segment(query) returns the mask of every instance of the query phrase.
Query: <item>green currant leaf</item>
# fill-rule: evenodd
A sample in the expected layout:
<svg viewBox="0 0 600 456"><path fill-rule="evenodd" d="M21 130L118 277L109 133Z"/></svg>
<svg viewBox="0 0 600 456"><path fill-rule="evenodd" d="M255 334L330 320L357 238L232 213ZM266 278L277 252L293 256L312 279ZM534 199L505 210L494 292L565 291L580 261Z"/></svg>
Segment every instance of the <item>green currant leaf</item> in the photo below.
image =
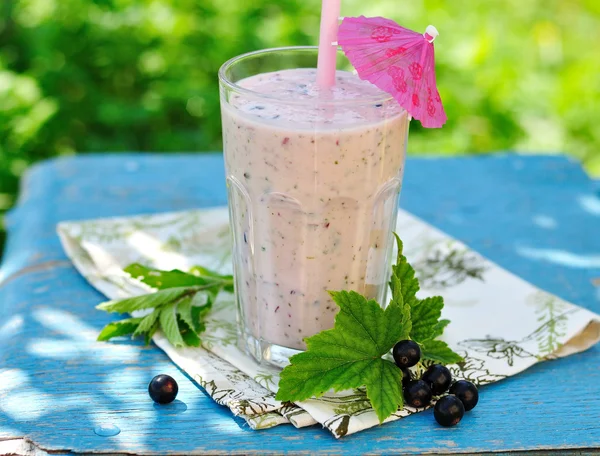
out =
<svg viewBox="0 0 600 456"><path fill-rule="evenodd" d="M416 294L420 289L418 280L415 276L415 271L409 263L403 253L403 245L398 235L394 233L398 246L397 263L392 266L392 275L396 277L396 281L389 283L392 290L392 295L395 297L398 293L397 289L400 285L400 293L402 294L403 302L413 307L418 301Z"/></svg>
<svg viewBox="0 0 600 456"><path fill-rule="evenodd" d="M402 331L399 340L409 339L412 328L412 317L410 304L404 302L402 294L401 280L393 273L392 274L390 284L393 291L391 305L395 305L399 307L401 311L401 320L398 322L402 329Z"/></svg>
<svg viewBox="0 0 600 456"><path fill-rule="evenodd" d="M404 329L397 323L403 319L403 311L397 303L393 302L384 310L373 300L369 300L354 291L330 292L340 309L335 319L334 329L327 330L306 339L307 350L292 357L289 365L281 373L277 399L283 401L301 401L314 396L319 397L332 388L336 391L366 386L367 394L381 422L403 405L401 387L402 371L392 363L382 358L400 339Z"/></svg>
<svg viewBox="0 0 600 456"><path fill-rule="evenodd" d="M441 311L444 305L443 298L439 296L429 297L418 301L412 308L411 316L412 322L412 329L410 335L411 339L420 342L433 338L436 326L441 316Z"/></svg>
<svg viewBox="0 0 600 456"><path fill-rule="evenodd" d="M428 340L421 344L421 358L435 362L445 364L452 364L460 362L464 359L452 350L444 341L438 340Z"/></svg>
<svg viewBox="0 0 600 456"><path fill-rule="evenodd" d="M449 325L451 320L443 319L437 322L433 329L432 339L435 339L443 334L445 327Z"/></svg>

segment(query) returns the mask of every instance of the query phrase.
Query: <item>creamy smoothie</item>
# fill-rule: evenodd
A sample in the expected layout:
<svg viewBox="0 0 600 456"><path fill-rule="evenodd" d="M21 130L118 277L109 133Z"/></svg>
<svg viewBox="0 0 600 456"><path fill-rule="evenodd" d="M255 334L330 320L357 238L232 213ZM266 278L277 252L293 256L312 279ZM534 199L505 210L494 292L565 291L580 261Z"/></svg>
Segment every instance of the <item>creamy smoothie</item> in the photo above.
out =
<svg viewBox="0 0 600 456"><path fill-rule="evenodd" d="M223 134L231 218L234 240L234 262L237 299L245 335L266 343L296 349L305 349L303 338L332 327L338 307L330 298L327 290L354 290L380 301L385 298L389 273L388 266L405 154L408 125L407 114L389 96L351 73L337 71L335 88L321 94L315 83L316 71L312 69L294 69L256 75L236 82L242 89L222 102Z"/></svg>

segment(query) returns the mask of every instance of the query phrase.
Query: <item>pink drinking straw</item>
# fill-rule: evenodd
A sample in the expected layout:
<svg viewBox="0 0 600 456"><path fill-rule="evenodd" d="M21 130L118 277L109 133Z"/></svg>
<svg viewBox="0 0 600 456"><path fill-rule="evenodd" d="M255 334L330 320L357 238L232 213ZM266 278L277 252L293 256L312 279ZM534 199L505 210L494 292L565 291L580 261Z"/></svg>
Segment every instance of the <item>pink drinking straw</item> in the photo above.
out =
<svg viewBox="0 0 600 456"><path fill-rule="evenodd" d="M336 60L337 54L337 44L331 44L337 41L337 35L341 4L341 0L322 0L322 6L318 52L317 75L317 83L322 88L331 88L335 83Z"/></svg>

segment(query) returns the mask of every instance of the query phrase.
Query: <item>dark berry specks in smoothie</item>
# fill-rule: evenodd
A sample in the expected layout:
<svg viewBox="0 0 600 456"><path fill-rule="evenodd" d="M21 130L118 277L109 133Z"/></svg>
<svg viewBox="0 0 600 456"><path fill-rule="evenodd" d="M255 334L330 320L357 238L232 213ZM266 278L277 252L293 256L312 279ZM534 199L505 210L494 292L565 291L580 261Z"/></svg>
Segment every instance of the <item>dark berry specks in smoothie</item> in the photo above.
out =
<svg viewBox="0 0 600 456"><path fill-rule="evenodd" d="M301 69L262 74L237 82L240 86L266 96L262 98L240 95L223 106L223 128L227 174L230 179L230 205L234 214L248 214L234 217L232 226L237 238L245 240L238 248L240 259L235 263L236 283L247 284L238 298L249 331L268 342L296 349L305 349L303 338L332 327L338 307L332 304L328 290L352 289L380 301L387 286L388 271L385 263L389 234L394 224L386 207L397 207L408 119L396 103L369 83L350 73L339 72L331 96L333 100L344 100L344 108L321 104L314 70ZM347 100L360 100L371 97L369 102L348 106Z"/></svg>

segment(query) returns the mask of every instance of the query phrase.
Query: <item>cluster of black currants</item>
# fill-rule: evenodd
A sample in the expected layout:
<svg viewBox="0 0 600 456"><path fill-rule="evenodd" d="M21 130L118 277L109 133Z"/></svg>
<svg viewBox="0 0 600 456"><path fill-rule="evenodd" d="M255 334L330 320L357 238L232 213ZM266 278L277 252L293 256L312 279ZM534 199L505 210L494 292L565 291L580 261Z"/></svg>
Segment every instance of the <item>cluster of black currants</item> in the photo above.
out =
<svg viewBox="0 0 600 456"><path fill-rule="evenodd" d="M448 391L450 393L438 399L434 409L434 417L441 426L454 426L460 422L465 412L471 410L476 406L479 397L477 388L473 383L463 380L456 381L452 385L452 375L446 367L440 364L433 364L424 372L420 379L412 379L410 368L414 366L420 361L421 353L419 345L411 340L404 340L397 343L393 349L393 356L396 364L403 372L403 393L406 404L412 407L419 408L429 405L433 396L440 396Z"/></svg>

